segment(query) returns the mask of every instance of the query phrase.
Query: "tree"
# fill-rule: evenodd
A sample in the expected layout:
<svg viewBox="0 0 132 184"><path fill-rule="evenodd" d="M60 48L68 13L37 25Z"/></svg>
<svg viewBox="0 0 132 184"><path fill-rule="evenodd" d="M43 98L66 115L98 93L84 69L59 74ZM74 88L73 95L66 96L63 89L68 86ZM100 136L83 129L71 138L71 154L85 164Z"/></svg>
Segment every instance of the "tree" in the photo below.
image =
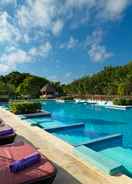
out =
<svg viewBox="0 0 132 184"><path fill-rule="evenodd" d="M14 85L9 83L5 83L1 81L0 82L0 95L9 95L7 96L11 97L15 96L15 86Z"/></svg>
<svg viewBox="0 0 132 184"><path fill-rule="evenodd" d="M30 76L28 77L18 86L17 90L17 94L21 96L29 96L34 98L39 97L40 93L40 90L43 85L48 81L41 78L37 77Z"/></svg>
<svg viewBox="0 0 132 184"><path fill-rule="evenodd" d="M76 80L69 84L64 86L64 91L65 91L69 94L74 94L83 95L90 94L95 95L93 94L106 95L132 95L132 62L129 62L127 65L123 66L114 67L110 66L105 67L104 70L101 71L91 76L86 76L80 79Z"/></svg>
<svg viewBox="0 0 132 184"><path fill-rule="evenodd" d="M126 91L126 87L125 83L121 83L118 85L117 93L119 96L123 96L127 93L125 93Z"/></svg>
<svg viewBox="0 0 132 184"><path fill-rule="evenodd" d="M22 73L15 71L13 72L12 72L7 75L3 77L3 81L6 83L8 83L12 84L16 87L18 87L18 85L22 83L24 79L30 76L30 74L26 73Z"/></svg>
<svg viewBox="0 0 132 184"><path fill-rule="evenodd" d="M62 85L61 86L60 82L51 82L52 85L56 90L60 96L64 95L64 91Z"/></svg>

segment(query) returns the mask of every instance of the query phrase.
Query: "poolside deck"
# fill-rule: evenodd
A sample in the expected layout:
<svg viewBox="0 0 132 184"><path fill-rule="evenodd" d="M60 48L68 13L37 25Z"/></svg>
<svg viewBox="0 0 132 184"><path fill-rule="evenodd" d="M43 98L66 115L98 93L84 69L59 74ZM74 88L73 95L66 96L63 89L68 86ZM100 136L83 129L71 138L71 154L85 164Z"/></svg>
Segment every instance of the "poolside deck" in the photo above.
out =
<svg viewBox="0 0 132 184"><path fill-rule="evenodd" d="M91 165L86 165L84 161L80 160L78 157L73 154L73 147L43 130L38 127L31 126L27 123L23 121L27 121L25 120L21 120L20 118L13 114L3 109L0 109L0 117L4 119L10 126L14 127L14 128L19 136L22 137L28 141L32 144L43 154L44 154L52 161L56 164L58 169L58 173L56 179L53 184L132 184L132 179L131 179L124 175L116 176L115 177L106 175L101 172Z"/></svg>

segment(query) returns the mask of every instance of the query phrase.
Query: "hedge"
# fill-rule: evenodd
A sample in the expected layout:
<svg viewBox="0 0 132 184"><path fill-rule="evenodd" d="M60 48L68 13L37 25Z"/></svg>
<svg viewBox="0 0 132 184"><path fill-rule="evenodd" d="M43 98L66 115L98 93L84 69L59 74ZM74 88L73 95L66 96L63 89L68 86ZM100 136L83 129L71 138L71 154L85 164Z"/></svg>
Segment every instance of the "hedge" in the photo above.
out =
<svg viewBox="0 0 132 184"><path fill-rule="evenodd" d="M124 106L132 105L132 99L120 98L116 99L114 99L113 102L114 105L123 105L121 106L125 105Z"/></svg>
<svg viewBox="0 0 132 184"><path fill-rule="evenodd" d="M59 99L64 100L70 100L68 101L73 100L75 99L71 96L62 96L64 97L60 97Z"/></svg>
<svg viewBox="0 0 132 184"><path fill-rule="evenodd" d="M0 95L0 102L8 102L9 100L9 96L7 95Z"/></svg>
<svg viewBox="0 0 132 184"><path fill-rule="evenodd" d="M16 114L25 114L39 112L41 109L41 103L39 102L31 102L26 101L22 102L11 102L9 103L9 107L10 111Z"/></svg>

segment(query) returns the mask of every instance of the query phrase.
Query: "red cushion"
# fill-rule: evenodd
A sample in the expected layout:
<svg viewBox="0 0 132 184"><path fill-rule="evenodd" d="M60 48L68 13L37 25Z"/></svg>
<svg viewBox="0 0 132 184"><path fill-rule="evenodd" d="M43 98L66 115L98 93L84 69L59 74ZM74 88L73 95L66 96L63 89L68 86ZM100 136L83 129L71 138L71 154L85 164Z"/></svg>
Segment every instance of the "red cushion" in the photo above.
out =
<svg viewBox="0 0 132 184"><path fill-rule="evenodd" d="M10 172L9 165L12 161L18 160L21 159L26 156L33 153L34 152L36 152L36 149L31 146L31 145L23 143L17 143L15 144L8 145L2 146L0 148L0 182L1 180L3 184L17 184L26 182L34 180L36 180L41 177L48 176L52 175L55 171L55 167L43 156L42 157L41 162L38 163L18 173L14 173Z"/></svg>

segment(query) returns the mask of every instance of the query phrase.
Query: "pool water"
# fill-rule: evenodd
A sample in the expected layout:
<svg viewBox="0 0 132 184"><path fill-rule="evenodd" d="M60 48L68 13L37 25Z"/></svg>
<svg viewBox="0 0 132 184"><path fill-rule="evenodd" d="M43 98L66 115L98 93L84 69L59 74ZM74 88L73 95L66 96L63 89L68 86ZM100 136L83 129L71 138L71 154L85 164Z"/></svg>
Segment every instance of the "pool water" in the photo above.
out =
<svg viewBox="0 0 132 184"><path fill-rule="evenodd" d="M80 144L85 143L92 140L97 138L106 136L106 134L93 132L91 131L86 130L86 129L82 127L80 128L73 128L62 130L55 130L57 131L53 132L53 136L54 135L60 138L73 145L76 146Z"/></svg>
<svg viewBox="0 0 132 184"><path fill-rule="evenodd" d="M64 121L65 120L60 120L52 117L46 118L48 117L32 117L34 118L29 118L28 117L27 122L31 123L30 119L31 121L32 119L32 123L37 123L38 124L43 128L53 128L54 127L68 125L69 123L69 125L73 123L75 123L70 121L71 120L67 121L66 120Z"/></svg>
<svg viewBox="0 0 132 184"><path fill-rule="evenodd" d="M0 102L0 107L5 108L3 109L9 110L8 103L6 102Z"/></svg>
<svg viewBox="0 0 132 184"><path fill-rule="evenodd" d="M51 119L47 119L44 121L38 123L40 124L42 128L52 128L53 127L65 125L64 122L63 122L56 120Z"/></svg>
<svg viewBox="0 0 132 184"><path fill-rule="evenodd" d="M79 131L77 130L71 131L71 127L68 131L68 133L65 133L65 131L58 132L55 131L53 134L72 144L76 143L77 145L81 142L90 140L96 138L96 135L94 138L94 136L90 138L84 133L87 132L95 132L98 137L105 135L120 133L123 135L123 146L126 147L132 147L132 109L125 110L109 109L102 107L97 106L95 105L91 105L86 103L78 104L74 102L71 102L59 103L55 101L51 100L47 101L42 102L42 108L47 111L51 112L52 116L52 118L47 118L45 119L44 117L38 118L33 118L32 120L40 124L45 128L49 128L53 126L64 125L83 122L85 125L83 129L84 130ZM71 137L66 136L65 134L71 135L69 136Z"/></svg>

